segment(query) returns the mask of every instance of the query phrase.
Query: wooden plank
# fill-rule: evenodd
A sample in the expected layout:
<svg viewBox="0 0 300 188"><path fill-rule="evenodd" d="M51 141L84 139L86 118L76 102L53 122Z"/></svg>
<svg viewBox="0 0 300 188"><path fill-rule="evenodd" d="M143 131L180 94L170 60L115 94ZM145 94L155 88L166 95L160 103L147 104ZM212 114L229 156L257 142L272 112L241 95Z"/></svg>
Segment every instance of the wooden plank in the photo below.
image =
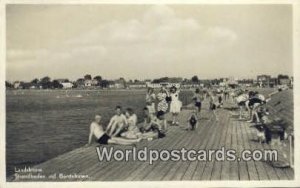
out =
<svg viewBox="0 0 300 188"><path fill-rule="evenodd" d="M222 163L221 174L221 180L229 180L230 176L229 177L230 167L230 162L227 160L226 160ZM231 144L232 138L231 140L232 134L232 125L230 122L228 125L228 129L225 142L225 150L227 150L231 148Z"/></svg>
<svg viewBox="0 0 300 188"><path fill-rule="evenodd" d="M199 122L199 126L195 131L191 131L190 133L191 135L189 136L193 136L193 143L189 144L192 145L194 149L198 149L200 144L201 144L200 139L202 136L202 134L201 134L206 127L207 126L208 126L209 121L205 120L200 120ZM159 169L155 170L161 172L162 176L159 176L159 179L158 177L158 173L154 172L153 174L152 172L144 179L147 180L147 179L154 180L161 180L168 172L173 166L174 164L175 163L171 161L167 161L164 167L164 165L159 165ZM194 163L193 161L192 163ZM188 180L188 177L187 178Z"/></svg>
<svg viewBox="0 0 300 188"><path fill-rule="evenodd" d="M167 135L168 139L168 143L167 141L163 144L164 143L160 143L155 149L161 150L169 147L173 147L183 140L184 134L179 134L181 133L177 131L176 134L172 135ZM143 173L144 171L146 175L151 172L155 172L156 171L152 168L158 164L163 163L165 162L161 161L156 161L153 165L145 164L144 165L148 167L146 168L142 171ZM136 174L136 175L137 176L133 177L133 181L134 180L142 180L138 178L137 175L139 175L141 172L139 173L138 174L134 171L132 172ZM135 169L138 170L139 170L143 164L141 164L141 166L139 166ZM176 128L175 126L174 129ZM158 141L160 141L159 139ZM150 149L149 147L148 149ZM146 163L148 163L147 161ZM160 173L159 171L158 173ZM135 179L134 178L137 178Z"/></svg>
<svg viewBox="0 0 300 188"><path fill-rule="evenodd" d="M157 165L158 161L157 163L153 165L149 165L144 163L142 165L144 166L138 169L138 170L133 172L131 176L131 177L126 178L126 180L130 181L134 180L138 180L142 179L148 175L146 174L149 174L151 170L152 169L153 169L155 165ZM178 141L182 142L183 145L186 140L185 141L184 137L179 137L182 139L178 139L178 135L177 137L171 137L170 140L175 144L170 148L172 148L179 144L178 143L174 143L174 140L178 140ZM184 130L182 136L186 135L187 134ZM173 127L178 129L180 129L177 127ZM169 147L165 147L163 148L167 148ZM188 113L187 111L186 114ZM181 116L183 115L182 113Z"/></svg>
<svg viewBox="0 0 300 188"><path fill-rule="evenodd" d="M255 164L253 160L252 160L245 162L247 163L249 178L249 180L255 180L255 181L259 180L258 174ZM242 133L243 143L244 149L246 149L250 150L251 148L249 142L249 140L247 134L245 130L245 125L244 125L241 123L239 123L239 127L240 127L242 132L240 133Z"/></svg>
<svg viewBox="0 0 300 188"><path fill-rule="evenodd" d="M274 180L275 179L275 175L276 176L276 180L287 180L289 179L287 175L283 169L279 168L275 168L271 166L272 165L266 163L265 165L268 170L269 174L271 172L273 176L269 178L272 180ZM269 144L263 144L263 146L261 146L261 148L269 150L269 149L273 149L272 148ZM279 152L281 152L280 149Z"/></svg>
<svg viewBox="0 0 300 188"><path fill-rule="evenodd" d="M209 132L205 133L205 138L207 139L204 139L200 147L198 148L201 149L206 150L208 148L207 146L209 142L209 140L210 135L213 135L217 127L218 126L216 121L215 120L211 123L213 124L208 125L209 127ZM196 168L193 175L192 176L192 180L200 180L204 170L205 166L205 161L197 161ZM212 114L210 112L210 119L212 118ZM208 134L209 136L207 136Z"/></svg>
<svg viewBox="0 0 300 188"><path fill-rule="evenodd" d="M274 168L273 168L264 161L261 161L263 165L266 170L267 175L270 180L278 180L278 176L276 174L274 170ZM254 147L260 150L263 151L266 149L262 146L264 145L268 145L266 144L261 144L258 142L252 142L254 143L256 147ZM252 139L256 139L256 132L255 128L251 128L252 138Z"/></svg>
<svg viewBox="0 0 300 188"><path fill-rule="evenodd" d="M226 123L228 123L229 119L229 112L228 114L226 110L220 109L220 117L219 123L220 125L216 131L218 131L214 134L216 134L216 139L215 137L214 142L211 148L208 149L216 150L221 148L219 148L221 136L222 135L224 131L225 133L224 129L226 128ZM202 176L202 179L207 179L211 180L212 178L213 170L221 172L220 171L220 167L219 170L216 166L214 166L216 162L215 155L213 155L212 159L213 160L208 162L204 170L204 172ZM215 170L214 168L215 167Z"/></svg>
<svg viewBox="0 0 300 188"><path fill-rule="evenodd" d="M214 124L210 126L213 126L213 132L210 133L206 135L206 141L201 149L202 148L206 150L206 153L208 149L212 149L211 148L214 143L215 139L217 135L216 133L218 129L220 126L220 122L215 120L213 114L212 116ZM197 167L197 168L193 176L193 179L198 179L202 180L203 179L203 175L205 172L205 168L208 162L208 158L204 161L199 161ZM206 179L210 178L210 176L208 177L205 174L204 178L208 178ZM212 112L211 113L212 115Z"/></svg>
<svg viewBox="0 0 300 188"><path fill-rule="evenodd" d="M263 162L259 161L254 161L256 167L257 173L258 171L258 176L260 180L268 180L269 178L265 169ZM245 132L246 131L249 143L250 146L252 150L257 149L258 149L256 144L252 141L253 137L251 132L253 129L254 128L250 128L248 123L244 122L243 121L242 126L246 127L245 128Z"/></svg>
<svg viewBox="0 0 300 188"><path fill-rule="evenodd" d="M240 124L239 121L235 120L235 123L237 127L237 152L239 155L240 156L242 152L245 148L245 147L242 136L242 129ZM238 160L239 168L239 179L242 180L249 180L249 172L247 164L244 160L240 160L239 162Z"/></svg>
<svg viewBox="0 0 300 188"><path fill-rule="evenodd" d="M187 172L189 165L190 167L191 162L190 161L186 161L188 162L183 163L179 170L176 174L172 179L173 180L182 180L185 175L186 180L187 179L191 179L192 177L192 172ZM199 135L199 138L208 139L207 136L207 135L209 136L210 134L205 134L205 128L204 131L200 132L203 134ZM194 149L199 150L197 149L201 146L201 142L196 142L197 146L192 148ZM191 149L192 147L192 145L191 143L189 147L186 148ZM209 124L205 126L210 126ZM216 132L214 131L212 134L213 134ZM199 141L198 138L197 140ZM195 160L194 162L196 162Z"/></svg>
<svg viewBox="0 0 300 188"><path fill-rule="evenodd" d="M141 167L142 165L151 166L146 162L142 162L132 161L130 162L121 162L117 165L119 166L114 166L112 170L110 172L106 173L99 172L94 175L94 178L100 180L124 180L126 176L120 172L126 172L127 175L128 173L129 172L135 170L139 168L143 168ZM148 149L152 148L156 148L157 149L160 147L166 147L169 142L170 144L170 140L172 140L172 136L171 138L166 137L162 139L159 139L151 141L147 147L148 147ZM114 179L118 177L119 179ZM174 129L172 126L171 129ZM171 136L173 135L171 134L170 134ZM124 170L119 170L122 169Z"/></svg>
<svg viewBox="0 0 300 188"><path fill-rule="evenodd" d="M230 162L229 179L232 180L239 180L239 172L238 161L236 160L234 161L230 161ZM237 137L236 128L236 124L232 124L232 128L231 132L232 136L231 139L232 137L231 144L231 149L235 150L236 152L237 148Z"/></svg>
<svg viewBox="0 0 300 188"><path fill-rule="evenodd" d="M197 159L196 161L190 162L190 163L183 177L182 176L182 180L190 180L192 179L195 172L197 168L197 165L199 161ZM197 131L199 134L199 138L204 138L205 134L204 136L205 130L203 130L208 128L206 127L211 125L209 125L210 121L207 121L205 125L201 128L205 128L204 129L198 130ZM202 147L202 142L198 142L195 146L194 148L197 150ZM205 113L207 114L210 112Z"/></svg>
<svg viewBox="0 0 300 188"><path fill-rule="evenodd" d="M226 123L224 125L224 130L219 143L219 148L220 148L224 147L225 150L225 148L226 139L229 133L230 116L230 113L227 112L228 119ZM223 166L224 161L222 162L217 162L219 161L215 162L213 169L211 180L221 180L221 174Z"/></svg>
<svg viewBox="0 0 300 188"><path fill-rule="evenodd" d="M162 179L165 180L172 180L172 178L173 178L175 174L180 174L182 173L182 169L180 169L180 168L183 163L187 163L187 161L181 161L183 160L176 162L168 172L164 175ZM187 149L188 149L187 145L188 145L194 141L194 137L189 135L189 140L188 138L187 142L183 143L183 145L178 145L177 149L180 149L184 147ZM196 135L195 132L192 134Z"/></svg>

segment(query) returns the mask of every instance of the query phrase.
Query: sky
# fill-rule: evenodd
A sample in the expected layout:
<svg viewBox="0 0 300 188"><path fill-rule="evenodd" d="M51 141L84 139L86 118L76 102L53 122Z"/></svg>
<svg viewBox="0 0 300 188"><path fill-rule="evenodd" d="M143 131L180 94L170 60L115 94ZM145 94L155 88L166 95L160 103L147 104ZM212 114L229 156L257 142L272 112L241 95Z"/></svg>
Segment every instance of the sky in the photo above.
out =
<svg viewBox="0 0 300 188"><path fill-rule="evenodd" d="M194 75L204 79L227 77L242 78L254 78L259 74L277 75L282 73L292 75L293 71L292 5L286 5L98 5L11 5L6 6L6 79L10 81L22 80L27 81L48 76L53 79L64 78L75 80L87 74L94 76L99 75L107 79L116 79L122 77L126 79L151 79L165 76L190 78Z"/></svg>

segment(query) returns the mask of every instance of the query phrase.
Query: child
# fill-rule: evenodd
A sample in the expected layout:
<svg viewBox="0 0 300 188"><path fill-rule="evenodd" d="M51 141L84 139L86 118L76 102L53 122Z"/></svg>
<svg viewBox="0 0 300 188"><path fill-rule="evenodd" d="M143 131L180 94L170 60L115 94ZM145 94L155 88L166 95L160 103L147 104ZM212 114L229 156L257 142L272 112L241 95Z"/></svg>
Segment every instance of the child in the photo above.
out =
<svg viewBox="0 0 300 188"><path fill-rule="evenodd" d="M198 127L197 111L197 109L194 109L192 112L191 116L188 118L188 128L187 126L186 130L196 130L194 129Z"/></svg>
<svg viewBox="0 0 300 188"><path fill-rule="evenodd" d="M176 87L172 87L170 90L171 103L170 104L170 111L172 114L172 125L179 125L179 122L177 121L177 117L181 110L182 104L182 103L179 99L179 92L180 92Z"/></svg>
<svg viewBox="0 0 300 188"><path fill-rule="evenodd" d="M149 87L148 90L147 94L146 95L146 105L148 109L151 114L155 114L155 101L156 97L154 93L154 89Z"/></svg>
<svg viewBox="0 0 300 188"><path fill-rule="evenodd" d="M196 115L198 117L199 117L201 110L202 105L203 95L200 94L200 90L198 87L195 91L193 98L193 99L195 103L195 107L197 108Z"/></svg>

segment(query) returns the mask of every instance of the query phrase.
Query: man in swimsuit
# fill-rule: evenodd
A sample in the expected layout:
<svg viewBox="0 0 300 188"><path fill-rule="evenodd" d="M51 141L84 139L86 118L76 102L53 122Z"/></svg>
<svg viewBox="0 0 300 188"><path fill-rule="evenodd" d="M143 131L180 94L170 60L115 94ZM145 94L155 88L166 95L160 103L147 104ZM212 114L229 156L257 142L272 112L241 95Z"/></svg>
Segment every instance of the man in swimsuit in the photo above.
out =
<svg viewBox="0 0 300 188"><path fill-rule="evenodd" d="M140 141L142 139L127 139L114 137L110 137L104 130L102 125L100 124L101 120L101 116L96 114L95 119L91 124L90 127L90 132L87 146L91 145L93 135L94 136L95 136L99 144L103 144L105 145L110 144L129 145L133 145Z"/></svg>
<svg viewBox="0 0 300 188"><path fill-rule="evenodd" d="M128 125L127 120L124 114L121 113L121 106L116 106L115 110L116 112L116 113L111 119L108 125L106 131L108 132L109 130L109 134L107 135L114 137L120 135L122 131L124 131L126 126Z"/></svg>

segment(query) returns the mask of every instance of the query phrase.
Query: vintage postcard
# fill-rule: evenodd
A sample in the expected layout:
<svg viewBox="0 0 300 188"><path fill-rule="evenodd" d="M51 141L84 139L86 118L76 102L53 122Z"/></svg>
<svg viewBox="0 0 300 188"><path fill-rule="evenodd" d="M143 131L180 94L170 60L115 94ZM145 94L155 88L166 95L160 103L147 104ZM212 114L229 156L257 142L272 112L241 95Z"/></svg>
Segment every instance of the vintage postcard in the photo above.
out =
<svg viewBox="0 0 300 188"><path fill-rule="evenodd" d="M1 59L1 80L3 87L1 94L1 154L2 175L1 187L31 186L36 187L57 185L62 187L83 185L135 187L142 186L234 186L287 186L294 187L300 186L297 165L299 134L296 126L299 107L297 87L299 64L299 39L298 15L299 5L296 1L230 3L219 1L212 2L132 1L128 2L62 1L5 1L1 3Z"/></svg>

